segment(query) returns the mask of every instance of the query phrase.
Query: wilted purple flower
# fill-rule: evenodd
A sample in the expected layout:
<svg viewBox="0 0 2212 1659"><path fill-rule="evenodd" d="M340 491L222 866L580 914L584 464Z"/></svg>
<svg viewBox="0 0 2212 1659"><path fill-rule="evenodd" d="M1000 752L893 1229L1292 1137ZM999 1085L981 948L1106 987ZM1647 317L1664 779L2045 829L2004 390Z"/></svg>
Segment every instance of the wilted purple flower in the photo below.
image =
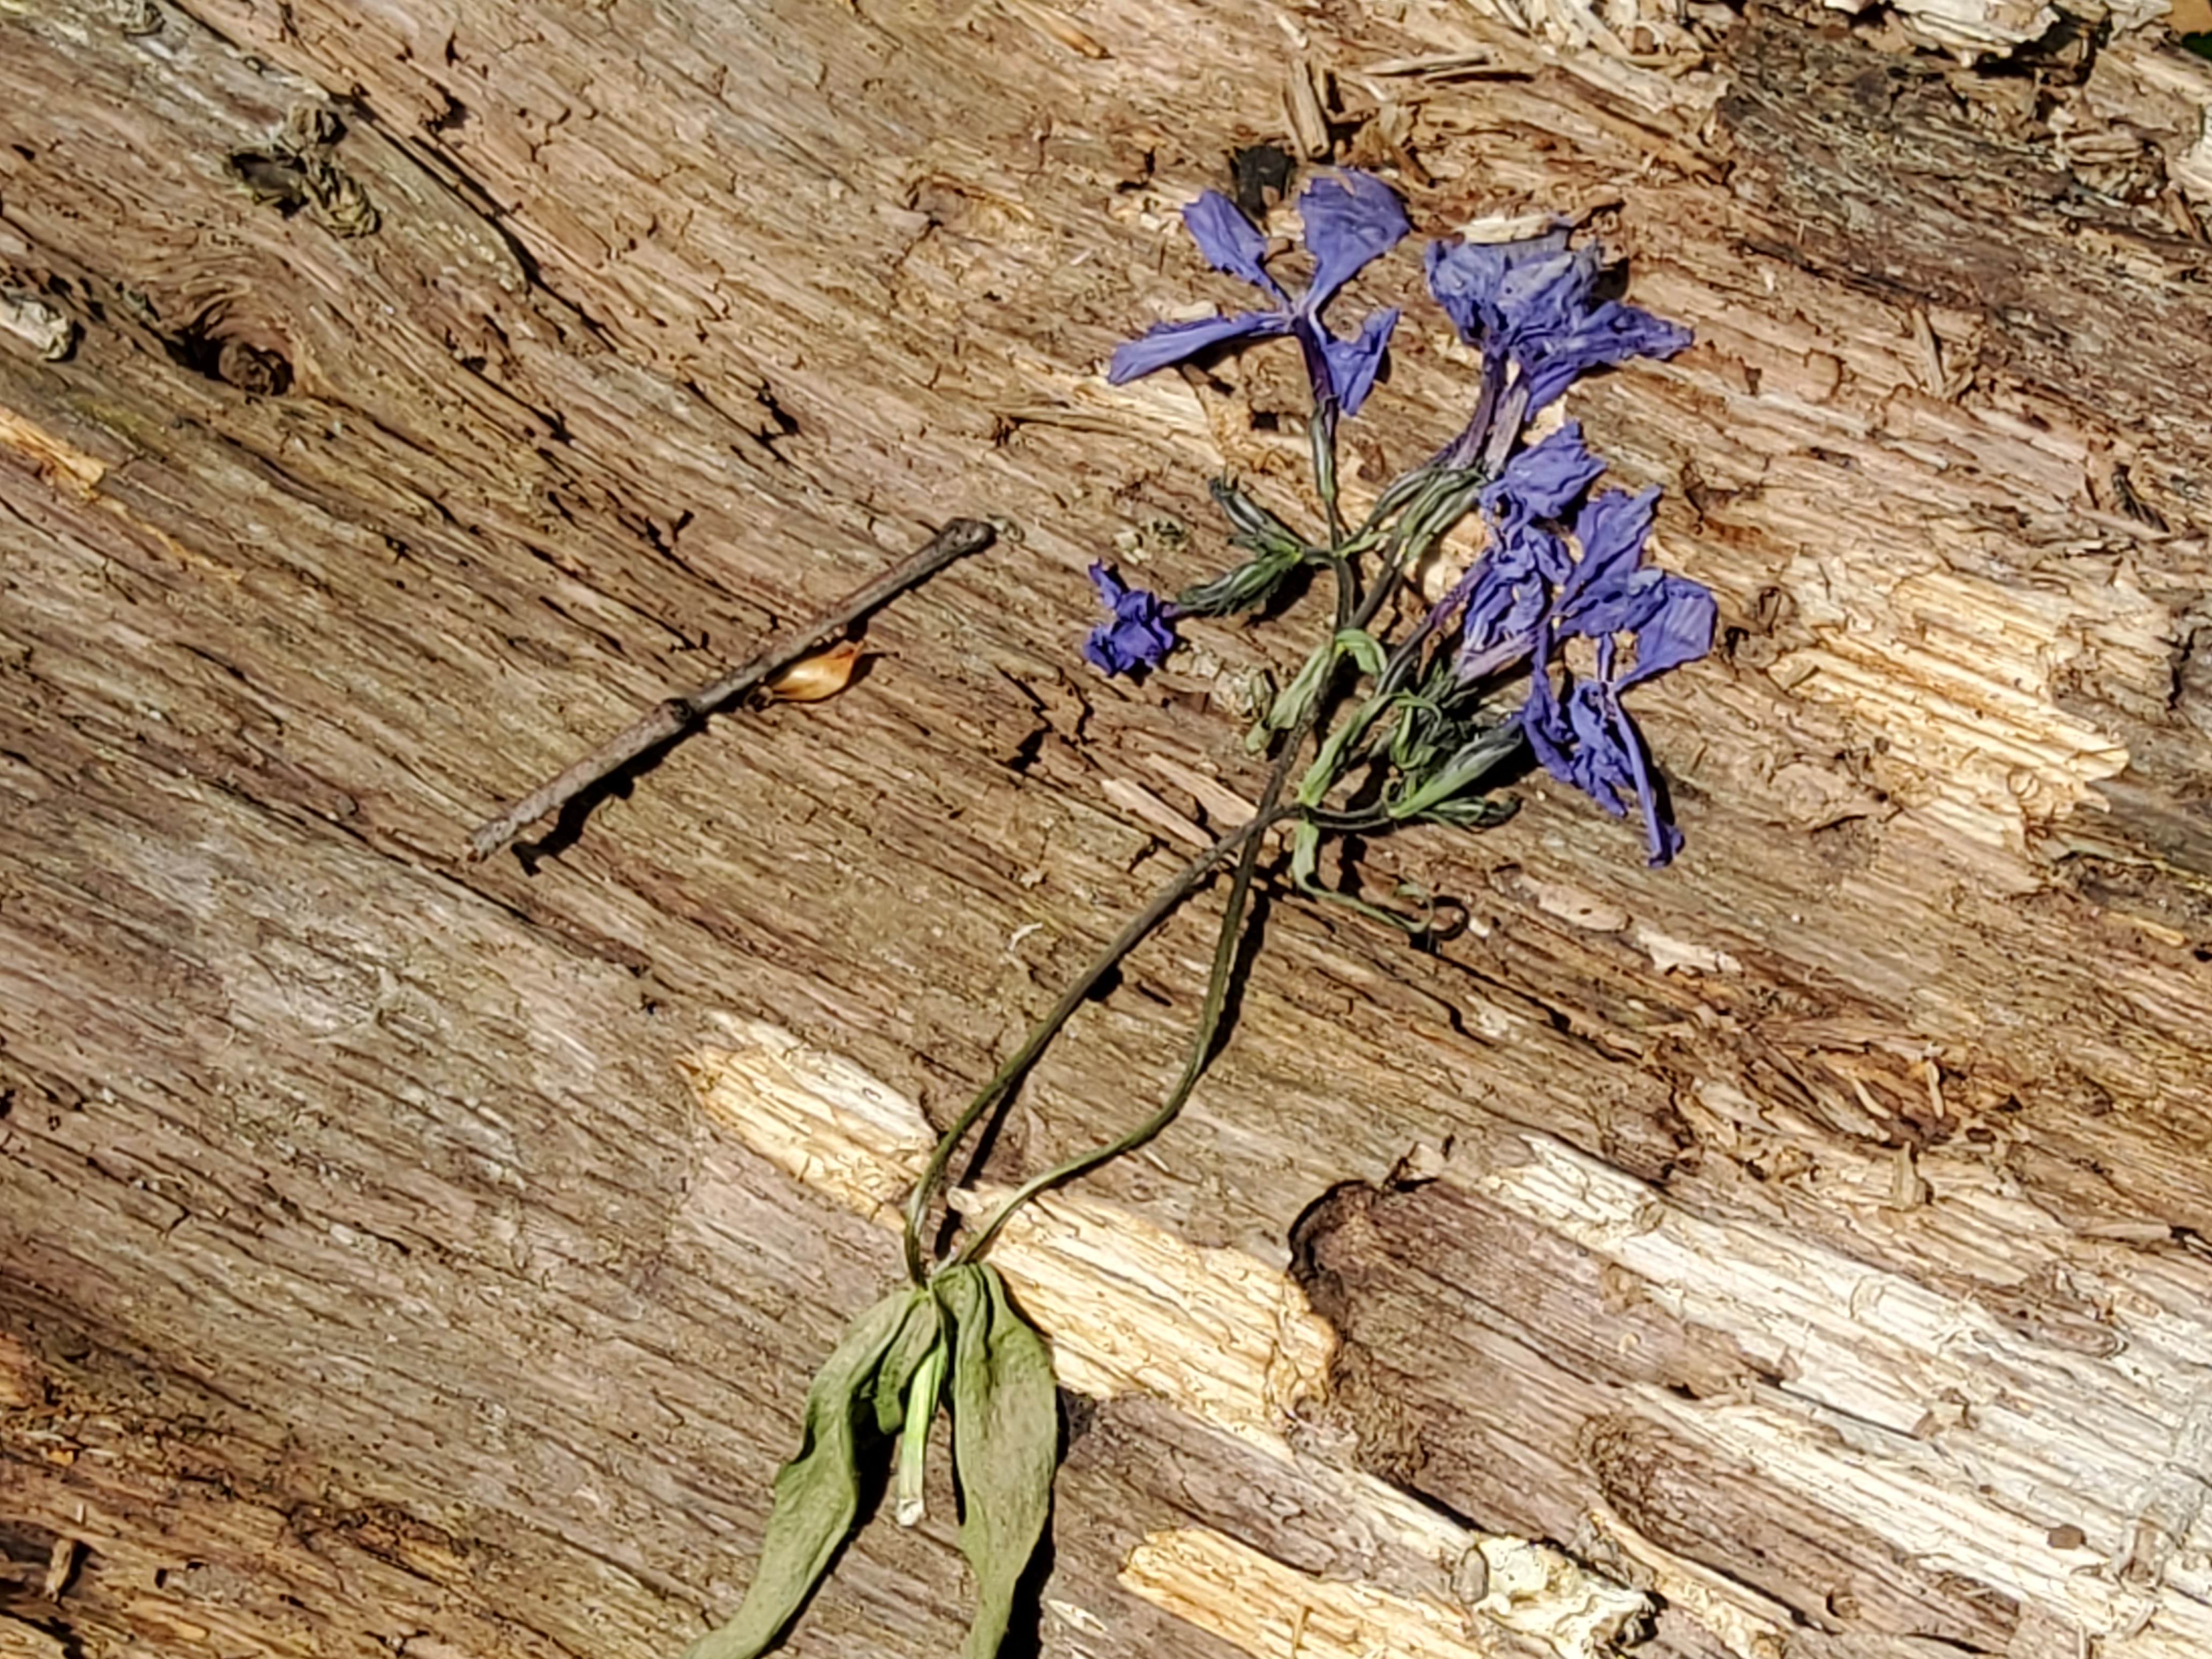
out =
<svg viewBox="0 0 2212 1659"><path fill-rule="evenodd" d="M1499 518L1517 517L1526 520L1547 520L1559 517L1604 470L1604 463L1588 450L1578 422L1570 421L1540 441L1519 451L1507 462L1499 477L1484 488L1480 499L1485 510Z"/></svg>
<svg viewBox="0 0 2212 1659"><path fill-rule="evenodd" d="M1513 665L1535 651L1557 588L1569 579L1574 567L1561 538L1540 524L1561 515L1603 470L1604 464L1587 450L1578 422L1569 422L1543 440L1516 453L1498 477L1483 489L1480 500L1492 523L1489 546L1436 610L1439 622L1464 608L1454 671L1463 682L1482 678Z"/></svg>
<svg viewBox="0 0 2212 1659"><path fill-rule="evenodd" d="M1248 282L1277 301L1273 308L1194 321L1161 324L1114 351L1107 379L1116 386L1230 342L1290 336L1301 345L1317 410L1355 415L1374 385L1398 313L1394 308L1374 313L1351 340L1339 339L1321 319L1323 309L1354 274L1408 234L1411 228L1395 192L1378 178L1354 168L1313 180L1299 198L1305 246L1315 259L1311 283L1295 300L1264 269L1267 240L1224 195L1208 190L1184 210L1185 224L1201 251L1216 268Z"/></svg>
<svg viewBox="0 0 2212 1659"><path fill-rule="evenodd" d="M1530 239L1499 243L1431 241L1425 252L1425 264L1431 292L1466 342L1480 348L1514 343L1523 331L1525 304L1521 298L1530 286L1527 272L1566 256L1566 232L1558 229Z"/></svg>
<svg viewBox="0 0 2212 1659"><path fill-rule="evenodd" d="M1625 797L1632 794L1643 815L1647 836L1648 862L1655 868L1665 865L1681 849L1681 832L1664 817L1658 800L1642 734L1620 703L1617 685L1607 680L1614 647L1608 638L1599 647L1599 679L1572 684L1562 707L1547 676L1538 675L1520 720L1533 749L1553 775L1585 792L1612 816L1626 816Z"/></svg>
<svg viewBox="0 0 2212 1659"><path fill-rule="evenodd" d="M1431 291L1465 341L1517 369L1523 419L1533 415L1558 398L1583 373L1640 356L1668 357L1690 343L1689 331L1616 300L1598 300L1594 292L1601 265L1595 246L1568 251L1564 230L1505 245L1431 242L1425 259Z"/></svg>
<svg viewBox="0 0 2212 1659"><path fill-rule="evenodd" d="M1085 659L1110 675L1125 675L1156 667L1178 642L1171 626L1176 613L1173 605L1149 590L1125 586L1115 570L1103 562L1094 562L1087 572L1113 617L1091 631L1082 648Z"/></svg>
<svg viewBox="0 0 2212 1659"><path fill-rule="evenodd" d="M1454 672L1462 681L1472 682L1504 671L1534 653L1543 643L1553 589L1569 573L1571 560L1563 540L1552 531L1526 519L1511 518L1493 526L1491 544L1443 604L1446 613L1458 603L1464 605L1461 641L1454 658Z"/></svg>
<svg viewBox="0 0 2212 1659"><path fill-rule="evenodd" d="M1633 495L1608 489L1586 504L1576 523L1583 556L1557 590L1547 628L1552 637L1541 650L1521 723L1534 750L1553 775L1584 791L1613 816L1626 815L1626 797L1632 794L1644 818L1650 864L1664 865L1680 849L1681 836L1662 814L1640 732L1619 700L1623 690L1709 652L1714 635L1716 605L1711 592L1690 579L1641 565L1657 491ZM1563 704L1551 682L1547 662L1558 642L1577 635L1596 641L1596 676L1571 682ZM1633 666L1620 670L1620 642L1626 635L1634 653Z"/></svg>

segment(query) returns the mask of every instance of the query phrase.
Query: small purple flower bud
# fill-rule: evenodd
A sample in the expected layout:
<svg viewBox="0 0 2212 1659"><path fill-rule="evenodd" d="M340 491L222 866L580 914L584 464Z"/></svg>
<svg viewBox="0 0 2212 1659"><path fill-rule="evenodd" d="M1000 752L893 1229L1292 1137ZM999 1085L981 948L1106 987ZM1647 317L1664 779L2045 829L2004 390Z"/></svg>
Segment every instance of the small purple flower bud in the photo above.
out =
<svg viewBox="0 0 2212 1659"><path fill-rule="evenodd" d="M1093 562L1088 573L1101 598L1114 615L1091 632L1082 648L1085 658L1109 675L1132 675L1157 667L1178 642L1171 626L1176 612L1173 605L1149 590L1125 586L1114 569L1103 562Z"/></svg>

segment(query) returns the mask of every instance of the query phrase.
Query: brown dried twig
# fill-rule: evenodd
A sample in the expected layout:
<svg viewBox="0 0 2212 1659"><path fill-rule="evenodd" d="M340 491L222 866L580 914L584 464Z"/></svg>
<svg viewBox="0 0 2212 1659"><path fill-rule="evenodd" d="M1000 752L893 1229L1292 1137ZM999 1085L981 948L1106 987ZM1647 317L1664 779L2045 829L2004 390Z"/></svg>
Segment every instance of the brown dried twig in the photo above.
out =
<svg viewBox="0 0 2212 1659"><path fill-rule="evenodd" d="M893 598L956 560L988 546L996 533L988 522L956 518L902 563L796 629L786 631L739 669L692 693L669 697L646 715L523 799L480 825L470 836L465 857L479 861L504 848L531 824L611 777L641 757L694 729L710 714L725 708Z"/></svg>

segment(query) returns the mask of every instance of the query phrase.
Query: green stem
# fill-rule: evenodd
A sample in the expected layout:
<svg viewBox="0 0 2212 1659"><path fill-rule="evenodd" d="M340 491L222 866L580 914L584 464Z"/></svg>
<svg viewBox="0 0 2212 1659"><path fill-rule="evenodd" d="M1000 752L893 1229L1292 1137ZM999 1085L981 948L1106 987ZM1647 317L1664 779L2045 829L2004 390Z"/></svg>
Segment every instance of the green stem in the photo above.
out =
<svg viewBox="0 0 2212 1659"><path fill-rule="evenodd" d="M1333 404L1317 409L1309 425L1310 449L1317 493L1324 507L1332 547L1340 549L1346 538L1340 508L1335 439L1336 432L1336 411Z"/></svg>
<svg viewBox="0 0 2212 1659"><path fill-rule="evenodd" d="M1360 745L1377 719L1389 711L1432 630L1434 618L1425 615L1412 634L1394 650L1369 696L1351 715L1347 725L1331 733L1297 793L1297 804L1305 809L1318 806L1341 775L1344 757ZM1377 580L1347 623L1340 617L1339 628L1365 629L1404 580L1406 574L1461 515L1458 511L1438 516L1437 508L1474 487L1464 474L1443 475L1409 507L1401 524L1412 523L1411 532L1395 537ZM1348 588L1339 586L1340 613Z"/></svg>
<svg viewBox="0 0 2212 1659"><path fill-rule="evenodd" d="M1481 475L1463 471L1437 475L1404 510L1392 535L1392 546L1380 577L1355 614L1352 626L1364 629L1394 595L1412 568L1465 513L1480 487Z"/></svg>
<svg viewBox="0 0 2212 1659"><path fill-rule="evenodd" d="M1249 822L1215 842L1171 878L1096 957L1032 1030L1021 1045L972 1098L940 1139L906 1204L903 1231L906 1262L910 1279L918 1285L927 1283L930 1266L920 1237L930 1205L958 1147L985 1114L1013 1088L1063 1026L1105 976L1201 883L1218 863L1243 847L1257 847L1262 833L1278 817L1265 808Z"/></svg>
<svg viewBox="0 0 2212 1659"><path fill-rule="evenodd" d="M954 1255L954 1266L978 1258L1014 1213L1036 1195L1145 1146L1174 1122L1209 1064L1235 963L1262 840L1256 834L1244 842L1236 867L1215 946L1204 1001L1182 1072L1173 1091L1159 1109L1120 1139L1066 1160L1024 1182ZM1288 811L1278 803L1304 742L1318 720L1323 697L1291 731L1263 790L1254 824L1271 824Z"/></svg>
<svg viewBox="0 0 2212 1659"><path fill-rule="evenodd" d="M919 1523L926 1515L925 1486L927 1443L944 1387L947 1355L942 1337L920 1364L910 1383L901 1431L896 1465L894 1517L899 1526L910 1528Z"/></svg>

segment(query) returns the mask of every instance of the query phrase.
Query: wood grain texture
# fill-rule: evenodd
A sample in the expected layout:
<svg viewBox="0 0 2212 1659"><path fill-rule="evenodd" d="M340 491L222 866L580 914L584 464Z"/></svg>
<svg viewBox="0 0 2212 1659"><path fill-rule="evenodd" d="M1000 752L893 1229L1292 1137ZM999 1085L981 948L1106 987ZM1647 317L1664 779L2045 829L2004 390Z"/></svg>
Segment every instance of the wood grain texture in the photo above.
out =
<svg viewBox="0 0 2212 1659"><path fill-rule="evenodd" d="M1170 588L1218 561L1203 479L1226 466L1294 507L1296 374L1264 356L1115 391L1097 373L1115 339L1228 284L1198 270L1173 217L1237 144L1282 135L1288 59L1334 74L1348 153L1395 168L1422 228L1558 209L1628 257L1632 296L1696 328L1692 351L1583 386L1571 403L1625 483L1664 483L1663 556L1720 593L1725 648L1638 696L1691 844L1672 872L1644 871L1633 834L1534 779L1507 828L1370 848L1362 878L1459 896L1471 927L1435 954L1279 902L1230 1050L1170 1142L1085 1188L1188 1245L1290 1266L1343 1345L1295 1440L1314 1468L1395 1480L1478 1528L1526 1528L1663 1600L1646 1653L1844 1659L1975 1648L2021 1659L2191 1654L2207 1612L2211 1090L2212 700L2203 70L2145 34L2054 39L1995 71L1913 58L1880 27L1759 15L1547 45L1454 5L612 5L20 3L1 14L0 629L0 1633L29 1653L665 1654L735 1601L806 1373L896 1266L880 1229L748 1146L704 1109L681 1068L724 1009L771 1021L941 1116L1179 855L1163 823L1214 826L1256 786L1224 678L1303 649L1297 625L1193 626L1194 648L1141 690L1100 683L1077 662L1091 560L1113 550ZM1036 1630L1055 1654L1236 1653L1123 1582L1147 1536L1216 1535L1294 1572L1371 1587L1389 1564L1319 1484L1231 1483L1236 1443L1182 1408L1129 1398L1078 1408ZM720 724L530 859L460 863L465 830L667 692L710 678L963 514L1006 525L1003 542L878 617L866 676L837 701ZM1202 983L1208 921L1172 923L1041 1068L993 1152L1002 1180L1124 1125L1164 1088ZM871 1529L799 1629L798 1653L949 1651L965 1600L945 1496L922 1530ZM1407 330L1354 468L1365 488L1456 425L1466 365L1429 319ZM1478 79L1395 68L1455 56Z"/></svg>

